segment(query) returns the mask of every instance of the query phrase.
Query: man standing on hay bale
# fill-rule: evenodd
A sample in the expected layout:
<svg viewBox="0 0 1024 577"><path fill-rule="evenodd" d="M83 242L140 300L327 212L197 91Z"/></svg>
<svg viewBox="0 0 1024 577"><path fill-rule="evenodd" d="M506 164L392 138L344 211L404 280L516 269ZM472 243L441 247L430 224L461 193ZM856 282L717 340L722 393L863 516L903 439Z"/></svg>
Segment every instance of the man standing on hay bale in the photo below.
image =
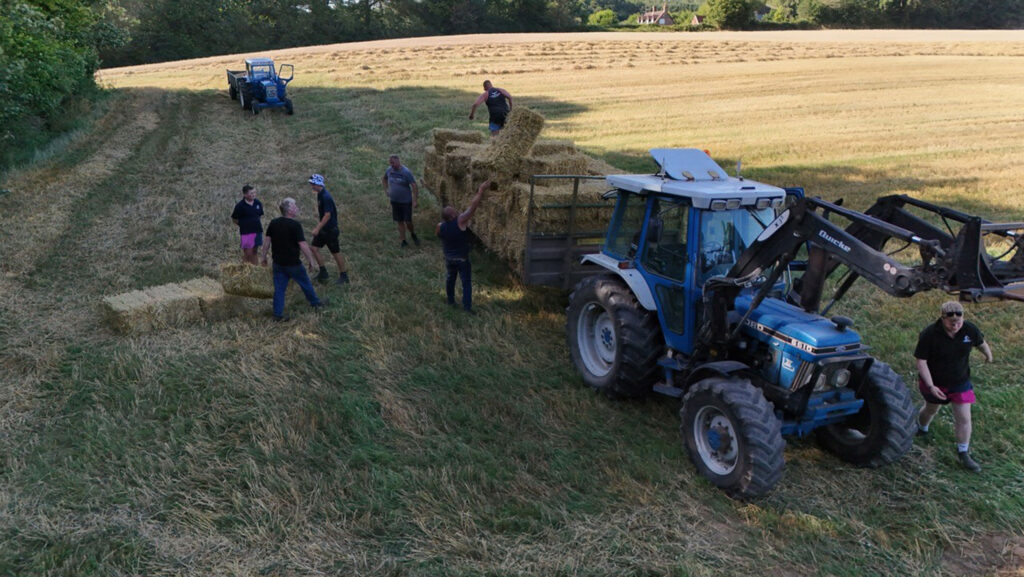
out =
<svg viewBox="0 0 1024 577"><path fill-rule="evenodd" d="M442 212L442 221L436 226L436 234L442 241L447 273L446 280L446 293L448 305L455 306L454 294L456 278L461 275L462 281L462 295L463 309L470 314L476 314L472 309L471 269L469 258L469 234L467 230L470 220L481 203L484 192L490 187L492 181L488 180L482 183L471 200L468 208L460 215L453 206L446 206Z"/></svg>
<svg viewBox="0 0 1024 577"><path fill-rule="evenodd" d="M305 240L301 224L296 220L299 210L295 200L291 198L286 198L278 205L282 216L271 220L266 230L266 242L262 251L262 262L266 264L268 250L273 249L273 280L274 284L273 313L275 321L287 321L288 317L284 315L284 309L286 290L290 280L294 280L299 285L311 307L318 311L325 303L320 300L300 259L300 253L306 256L308 262L314 262L313 253Z"/></svg>
<svg viewBox="0 0 1024 577"><path fill-rule="evenodd" d="M308 181L317 196L317 206L319 222L312 230L313 238L312 247L316 249L312 253L319 268L319 272L316 278L318 282L325 283L330 279L319 249L326 245L338 266L339 274L336 284L341 285L348 283L347 267L344 258L340 252L339 239L340 233L336 205L332 197L325 187L324 177L319 174L313 174Z"/></svg>
<svg viewBox="0 0 1024 577"><path fill-rule="evenodd" d="M470 121L474 119L476 108L480 105L486 103L489 113L489 127L492 138L504 127L506 119L512 105L512 98L509 92L503 89L499 88L493 86L490 80L485 80L483 84L484 91L476 100L472 106L469 116Z"/></svg>
<svg viewBox="0 0 1024 577"><path fill-rule="evenodd" d="M256 197L256 188L246 183L242 188L242 198L235 206L231 216L234 223L238 226L241 239L241 247L243 254L242 262L258 265L257 249L262 245L262 227L261 218L264 213L262 204Z"/></svg>
<svg viewBox="0 0 1024 577"><path fill-rule="evenodd" d="M418 206L418 186L411 171L401 163L398 155L390 155L389 160L389 168L385 171L382 181L385 192L391 203L393 220L397 223L402 248L409 246L405 236L407 228L415 245L419 246L420 242L414 230L412 220L413 210Z"/></svg>

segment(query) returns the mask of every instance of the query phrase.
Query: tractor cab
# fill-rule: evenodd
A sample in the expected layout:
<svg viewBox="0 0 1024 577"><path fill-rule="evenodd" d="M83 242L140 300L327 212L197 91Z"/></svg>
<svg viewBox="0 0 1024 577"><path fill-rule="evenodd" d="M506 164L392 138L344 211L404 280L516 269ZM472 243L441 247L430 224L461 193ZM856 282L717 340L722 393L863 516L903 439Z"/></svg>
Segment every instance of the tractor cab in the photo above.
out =
<svg viewBox="0 0 1024 577"><path fill-rule="evenodd" d="M618 269L624 265L634 271L632 287L647 310L657 311L667 345L674 350L688 354L693 352L704 283L711 277L725 275L745 250L776 217L776 210L783 206L787 193L784 189L728 175L705 151L693 149L655 149L650 152L662 169L656 175L610 175L607 179L617 192L618 200L602 253L588 258L616 260Z"/></svg>

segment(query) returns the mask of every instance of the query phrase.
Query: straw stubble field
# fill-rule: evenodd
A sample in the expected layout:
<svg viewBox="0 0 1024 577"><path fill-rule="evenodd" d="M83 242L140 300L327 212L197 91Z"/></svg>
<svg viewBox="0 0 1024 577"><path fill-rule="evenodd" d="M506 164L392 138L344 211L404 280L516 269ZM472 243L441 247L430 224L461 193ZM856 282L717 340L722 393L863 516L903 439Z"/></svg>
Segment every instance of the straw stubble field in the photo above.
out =
<svg viewBox="0 0 1024 577"><path fill-rule="evenodd" d="M969 308L992 342L998 363L975 371L981 386L974 446L986 472L974 478L954 467L950 421L939 421L932 445L917 445L899 465L879 470L851 469L802 439L788 444L786 477L771 497L748 505L729 500L693 473L678 443L673 402L610 403L584 389L568 366L563 334L564 294L520 286L497 259L474 254L479 317L470 319L443 305L438 247L430 238L439 207L425 194L415 220L425 247L401 252L379 183L389 153L397 152L418 175L432 128L481 129L465 117L485 76L546 117L542 138L572 140L582 151L628 170L654 170L644 150L669 146L706 147L728 169L742 157L745 175L865 207L879 194L904 192L998 219L1020 219L1024 114L1024 35L1017 33L834 32L767 35L513 35L391 41L282 51L273 56L296 64L296 116L243 114L224 94L223 68L237 68L241 55L106 71L100 79L117 90L93 125L32 165L5 175L0 200L0 363L0 574L389 575L564 574L568 575L857 574L1019 574L1024 556L1022 484L1022 317L1012 304ZM104 326L98 304L103 296L210 275L239 252L228 215L242 183L253 182L268 208L287 195L298 199L308 231L315 209L306 177L322 172L342 211L342 241L352 269L352 287L325 289L333 302L324 315L307 313L293 300L294 322L275 326L258 305L249 317L121 337ZM914 334L929 321L941 294L899 302L862 287L844 308L875 352L910 380Z"/></svg>

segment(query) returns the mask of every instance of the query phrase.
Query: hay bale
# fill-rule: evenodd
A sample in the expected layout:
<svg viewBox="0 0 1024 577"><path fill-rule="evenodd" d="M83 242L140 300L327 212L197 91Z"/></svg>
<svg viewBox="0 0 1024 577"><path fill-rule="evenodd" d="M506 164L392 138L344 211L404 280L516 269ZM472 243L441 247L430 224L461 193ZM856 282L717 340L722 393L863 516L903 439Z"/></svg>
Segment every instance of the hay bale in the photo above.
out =
<svg viewBox="0 0 1024 577"><path fill-rule="evenodd" d="M568 140L553 140L548 139L544 140L537 140L530 151L530 155L535 156L542 156L558 154L577 154L578 151L573 142Z"/></svg>
<svg viewBox="0 0 1024 577"><path fill-rule="evenodd" d="M478 158L482 164L492 166L494 171L501 173L514 174L518 173L520 163L533 146L544 125L544 117L538 113L524 107L516 107L509 114L505 127L491 141L490 145L482 152Z"/></svg>
<svg viewBox="0 0 1024 577"><path fill-rule="evenodd" d="M257 266L246 263L226 263L221 266L221 282L224 292L229 294L255 298L272 298L274 294L273 278L271 268Z"/></svg>
<svg viewBox="0 0 1024 577"><path fill-rule="evenodd" d="M112 328L119 332L127 334L137 334L165 328L188 326L202 322L203 318L198 299L193 293L173 283L102 298L101 306L105 318Z"/></svg>
<svg viewBox="0 0 1024 577"><path fill-rule="evenodd" d="M587 167L587 156L580 154L561 153L542 156L531 155L524 158L521 164L521 176L525 180L534 175L581 175L586 173ZM537 181L538 186L548 187L559 181L542 179Z"/></svg>
<svg viewBox="0 0 1024 577"><path fill-rule="evenodd" d="M460 130L440 128L434 128L432 132L433 142L434 146L437 151L444 151L448 142L455 141L473 143L482 143L484 139L483 133L473 130Z"/></svg>
<svg viewBox="0 0 1024 577"><path fill-rule="evenodd" d="M208 322L216 322L249 314L250 312L247 306L247 298L225 293L220 282L208 277L202 277L179 283L182 288L196 296L203 318Z"/></svg>

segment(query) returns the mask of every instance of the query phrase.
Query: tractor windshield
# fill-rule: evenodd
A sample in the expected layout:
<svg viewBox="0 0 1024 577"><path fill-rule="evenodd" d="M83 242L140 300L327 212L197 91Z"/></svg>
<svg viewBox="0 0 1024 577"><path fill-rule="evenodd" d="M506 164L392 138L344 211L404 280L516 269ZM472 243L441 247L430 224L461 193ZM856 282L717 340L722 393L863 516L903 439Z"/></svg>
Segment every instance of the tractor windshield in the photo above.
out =
<svg viewBox="0 0 1024 577"><path fill-rule="evenodd" d="M269 63L251 64L249 75L251 80L259 80L272 78L274 71L273 64Z"/></svg>
<svg viewBox="0 0 1024 577"><path fill-rule="evenodd" d="M757 209L751 206L733 210L705 212L702 219L700 231L700 258L699 283L703 284L709 277L727 274L739 257L774 218L774 212L771 208Z"/></svg>

